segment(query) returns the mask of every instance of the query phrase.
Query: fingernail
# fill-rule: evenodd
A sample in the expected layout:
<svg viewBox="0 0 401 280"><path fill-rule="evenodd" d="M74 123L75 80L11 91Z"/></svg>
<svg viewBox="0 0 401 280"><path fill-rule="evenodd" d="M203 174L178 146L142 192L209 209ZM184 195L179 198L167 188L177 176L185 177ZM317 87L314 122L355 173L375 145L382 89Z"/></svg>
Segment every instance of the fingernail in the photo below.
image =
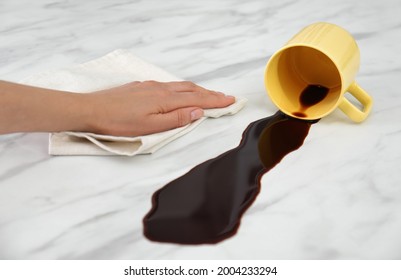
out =
<svg viewBox="0 0 401 280"><path fill-rule="evenodd" d="M232 99L236 100L235 99L235 96L229 95L228 95L225 97Z"/></svg>
<svg viewBox="0 0 401 280"><path fill-rule="evenodd" d="M203 115L203 110L201 109L196 109L192 111L191 112L191 121L197 120L198 119L202 117Z"/></svg>

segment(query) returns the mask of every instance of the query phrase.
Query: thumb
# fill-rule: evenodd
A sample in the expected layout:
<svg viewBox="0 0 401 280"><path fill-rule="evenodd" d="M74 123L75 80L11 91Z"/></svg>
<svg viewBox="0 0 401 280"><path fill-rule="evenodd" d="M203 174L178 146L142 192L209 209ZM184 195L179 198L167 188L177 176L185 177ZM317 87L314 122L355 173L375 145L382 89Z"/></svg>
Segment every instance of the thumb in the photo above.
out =
<svg viewBox="0 0 401 280"><path fill-rule="evenodd" d="M188 107L184 108L181 108L165 113L154 115L155 117L154 122L155 120L155 126L157 126L159 131L163 131L175 128L184 126L190 123L203 117L204 113L202 109L197 107Z"/></svg>

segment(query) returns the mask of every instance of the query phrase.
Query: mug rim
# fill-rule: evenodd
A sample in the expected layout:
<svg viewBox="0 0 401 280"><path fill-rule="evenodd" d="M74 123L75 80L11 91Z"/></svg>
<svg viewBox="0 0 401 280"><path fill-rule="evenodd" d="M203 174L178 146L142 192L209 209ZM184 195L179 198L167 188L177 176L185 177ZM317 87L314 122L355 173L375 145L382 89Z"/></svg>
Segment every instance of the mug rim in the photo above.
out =
<svg viewBox="0 0 401 280"><path fill-rule="evenodd" d="M269 59L265 67L264 76L265 88L268 95L277 108L285 114L298 119L311 120L321 119L331 113L337 108L341 101L342 96L344 95L347 89L344 86L344 79L343 74L339 71L340 67L332 57L322 50L311 44L303 43L294 43L292 44L288 44L282 47L273 54ZM297 47L305 47L313 49L319 52L327 57L335 67L337 72L340 79L341 88L340 89L340 93L336 101L331 108L324 113L319 115L316 119L316 117L307 117L309 116L302 117L293 115L292 113L279 107L275 100L272 96L269 90L268 81L268 77L267 73L270 65L278 56L283 54L283 52L292 48L296 48ZM342 28L334 24L326 23L327 24L333 25L342 29Z"/></svg>

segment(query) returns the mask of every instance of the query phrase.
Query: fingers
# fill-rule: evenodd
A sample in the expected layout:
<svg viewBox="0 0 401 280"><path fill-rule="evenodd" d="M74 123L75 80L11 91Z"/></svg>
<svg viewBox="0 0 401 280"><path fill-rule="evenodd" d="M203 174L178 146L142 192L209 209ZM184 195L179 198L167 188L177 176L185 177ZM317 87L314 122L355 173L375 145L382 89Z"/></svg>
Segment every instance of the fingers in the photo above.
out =
<svg viewBox="0 0 401 280"><path fill-rule="evenodd" d="M230 105L235 102L235 98L232 96L227 96L220 92L212 91L208 90L193 83L184 81L185 82L175 82L165 83L165 85L171 93L171 97L165 99L166 109L167 111L172 110L179 108L192 106L206 109L211 108L221 108Z"/></svg>
<svg viewBox="0 0 401 280"><path fill-rule="evenodd" d="M153 81L146 81L134 85L142 88L142 89L157 95L155 97L160 108L162 109L160 113L165 113L177 109L187 107L199 107L204 109L225 107L235 102L235 98L232 96L227 96L220 92L208 90L193 83L188 81L174 82L167 82L165 83Z"/></svg>
<svg viewBox="0 0 401 280"><path fill-rule="evenodd" d="M175 128L184 126L190 123L203 117L203 109L196 107L185 107L187 108L182 108L171 111L166 113L160 114L155 114L151 116L149 122L153 123L148 126L155 130L148 133L170 130Z"/></svg>

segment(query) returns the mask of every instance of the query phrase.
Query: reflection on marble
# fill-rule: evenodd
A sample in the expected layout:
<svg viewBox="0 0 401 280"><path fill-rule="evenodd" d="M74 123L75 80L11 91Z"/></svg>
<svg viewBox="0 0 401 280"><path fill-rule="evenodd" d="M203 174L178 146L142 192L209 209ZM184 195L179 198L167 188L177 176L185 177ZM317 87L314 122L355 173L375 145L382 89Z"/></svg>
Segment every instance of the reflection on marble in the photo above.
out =
<svg viewBox="0 0 401 280"><path fill-rule="evenodd" d="M266 1L260 0L188 1L56 0L22 1L1 0L0 8L0 79L17 81L31 74L87 61L118 48L131 49L139 56L177 75L213 89L249 98L248 106L236 116L206 121L195 130L152 155L133 157L51 157L47 155L47 134L14 134L0 137L0 259L208 259L401 259L401 147L401 96L397 89L401 73L401 58L399 54L401 39L401 2L397 0L367 1L334 0L330 1L304 0ZM154 191L199 163L236 146L248 122L274 113L276 109L266 97L263 82L263 69L268 57L302 27L316 21L327 21L341 25L355 35L361 50L361 69L356 80L373 96L375 103L371 116L362 124L353 124L340 112L335 112L313 126L303 147L285 158L278 166L262 178L262 191L253 206L246 212L237 235L217 245L189 246L153 243L143 237L141 220L150 208L150 197Z"/></svg>

